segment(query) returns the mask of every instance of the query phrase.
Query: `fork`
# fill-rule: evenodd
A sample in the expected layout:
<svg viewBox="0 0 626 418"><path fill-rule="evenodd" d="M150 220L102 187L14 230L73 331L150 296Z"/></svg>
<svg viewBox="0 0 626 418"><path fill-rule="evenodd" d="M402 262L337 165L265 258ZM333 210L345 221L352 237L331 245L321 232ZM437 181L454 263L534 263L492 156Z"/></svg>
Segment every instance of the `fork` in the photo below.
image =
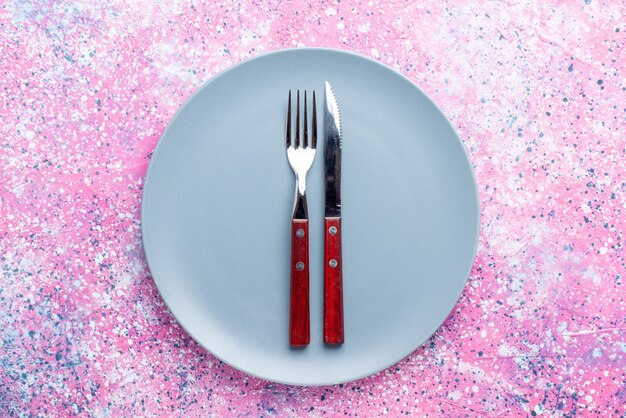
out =
<svg viewBox="0 0 626 418"><path fill-rule="evenodd" d="M292 102L291 91L289 91L286 129L286 144L288 161L295 175L296 183L294 207L292 217L291 240L290 314L289 337L290 346L303 347L309 344L310 340L309 284L309 241L308 214L306 194L306 175L312 164L316 153L317 137L317 125L315 91L313 91L312 104L311 134L309 139L307 107L307 92L304 92L303 127L302 137L300 130L300 92L298 89L296 101L295 132L292 136Z"/></svg>

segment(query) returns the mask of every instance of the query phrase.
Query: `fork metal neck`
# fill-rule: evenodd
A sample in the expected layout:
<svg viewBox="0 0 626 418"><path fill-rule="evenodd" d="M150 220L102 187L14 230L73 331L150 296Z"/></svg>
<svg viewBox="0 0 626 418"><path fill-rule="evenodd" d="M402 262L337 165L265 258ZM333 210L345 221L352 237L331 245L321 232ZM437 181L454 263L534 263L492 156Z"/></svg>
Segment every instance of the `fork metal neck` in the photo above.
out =
<svg viewBox="0 0 626 418"><path fill-rule="evenodd" d="M307 199L306 194L306 189L303 181L302 181L298 178L296 182L295 196L293 212L292 219L308 219Z"/></svg>

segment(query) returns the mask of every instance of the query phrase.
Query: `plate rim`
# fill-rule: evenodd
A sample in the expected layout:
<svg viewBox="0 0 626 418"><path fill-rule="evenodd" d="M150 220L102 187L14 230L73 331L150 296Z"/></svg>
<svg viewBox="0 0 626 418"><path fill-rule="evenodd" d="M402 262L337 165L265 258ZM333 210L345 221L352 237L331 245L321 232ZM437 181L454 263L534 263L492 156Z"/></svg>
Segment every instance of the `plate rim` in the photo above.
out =
<svg viewBox="0 0 626 418"><path fill-rule="evenodd" d="M152 152L144 180L140 207L141 213L141 238L143 251L150 274L162 300L170 313L185 332L199 345L210 354L225 364L247 375L267 381L290 386L319 387L357 381L375 375L388 368L405 360L419 348L440 329L454 311L468 283L476 258L481 231L481 213L480 196L475 172L467 150L458 132L446 114L432 98L414 82L406 76L393 68L368 56L355 52L342 49L325 47L288 47L265 52L243 60L225 68L201 84L179 107L169 120ZM447 316L426 337L407 353L383 367L345 379L320 382L296 382L279 379L242 369L216 354L188 329L171 307L165 297L159 282L152 270L150 258L148 254L144 232L145 196L145 190L150 178L150 174L154 169L153 159L162 147L162 141L168 134L175 120L179 118L189 104L206 89L230 71L254 61L277 55L289 54L301 51L336 53L340 55L346 55L366 61L383 69L407 82L430 102L444 118L445 122L450 126L462 151L469 169L474 189L476 216L475 224L476 230L471 259L460 291L455 297L455 302Z"/></svg>

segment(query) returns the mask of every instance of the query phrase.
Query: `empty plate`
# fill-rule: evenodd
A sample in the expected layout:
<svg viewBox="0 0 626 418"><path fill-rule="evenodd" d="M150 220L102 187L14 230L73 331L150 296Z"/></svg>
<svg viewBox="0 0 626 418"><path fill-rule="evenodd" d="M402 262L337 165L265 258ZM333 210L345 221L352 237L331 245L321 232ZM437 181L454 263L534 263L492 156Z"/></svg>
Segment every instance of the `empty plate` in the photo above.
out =
<svg viewBox="0 0 626 418"><path fill-rule="evenodd" d="M406 357L432 335L451 312L466 283L473 262L479 230L477 190L468 157L453 127L429 97L402 75L370 59L337 50L307 48L278 51L243 62L208 81L181 108L162 135L149 166L142 203L143 240L149 266L163 299L187 332L216 357L249 374L285 384L318 385L344 382L373 374ZM331 82L342 112L343 144L342 201L345 344L336 348L322 344L323 270L323 117L318 118L319 151L307 178L310 230L311 344L304 349L291 349L288 343L291 214L293 202L294 177L287 160L284 139L288 90L317 90L318 110L323 108L324 80Z"/></svg>

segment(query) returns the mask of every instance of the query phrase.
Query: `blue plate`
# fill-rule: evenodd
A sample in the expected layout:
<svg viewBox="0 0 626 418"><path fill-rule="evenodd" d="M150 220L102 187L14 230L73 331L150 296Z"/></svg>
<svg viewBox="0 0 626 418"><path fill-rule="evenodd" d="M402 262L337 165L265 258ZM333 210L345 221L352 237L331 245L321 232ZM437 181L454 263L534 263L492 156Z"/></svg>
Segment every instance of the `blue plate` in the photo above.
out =
<svg viewBox="0 0 626 418"><path fill-rule="evenodd" d="M207 82L184 104L163 133L149 167L142 203L143 239L148 262L159 292L176 318L192 337L219 359L246 373L281 383L300 385L321 385L349 381L375 373L403 359L433 334L451 312L467 281L476 250L479 227L477 189L469 160L455 130L432 100L405 77L368 58L336 50L307 48L285 50L263 55L235 66ZM308 178L311 280L311 345L299 351L288 346L290 227L294 181L283 144L288 89L316 89L321 109L325 79L331 81L342 112L343 142L343 236L345 345L331 348L322 343L323 244L323 140ZM323 132L323 118L319 117L319 132Z"/></svg>

